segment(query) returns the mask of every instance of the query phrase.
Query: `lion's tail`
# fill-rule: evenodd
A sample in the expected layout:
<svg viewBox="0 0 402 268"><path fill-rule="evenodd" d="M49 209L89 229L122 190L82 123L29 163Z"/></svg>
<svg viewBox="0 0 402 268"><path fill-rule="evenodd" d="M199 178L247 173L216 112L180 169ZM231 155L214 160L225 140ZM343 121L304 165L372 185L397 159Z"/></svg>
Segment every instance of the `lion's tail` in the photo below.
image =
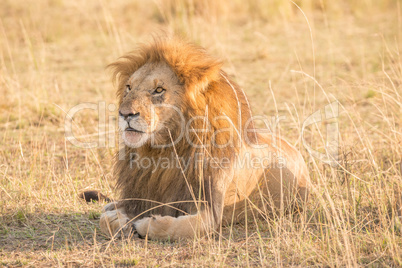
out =
<svg viewBox="0 0 402 268"><path fill-rule="evenodd" d="M112 200L98 191L94 190L89 190L91 191L85 191L79 194L79 197L85 200L86 202L99 201L111 202Z"/></svg>

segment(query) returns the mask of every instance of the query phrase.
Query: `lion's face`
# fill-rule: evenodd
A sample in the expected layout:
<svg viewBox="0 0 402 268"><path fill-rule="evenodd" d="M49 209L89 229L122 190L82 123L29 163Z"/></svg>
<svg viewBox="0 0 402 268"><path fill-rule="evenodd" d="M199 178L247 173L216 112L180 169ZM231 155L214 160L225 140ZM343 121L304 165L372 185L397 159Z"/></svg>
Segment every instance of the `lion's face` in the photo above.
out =
<svg viewBox="0 0 402 268"><path fill-rule="evenodd" d="M128 79L119 110L119 127L122 132L122 137L126 145L130 147L137 148L152 140L157 143L166 142L166 132L171 127L174 122L178 122L179 116L177 108L181 106L181 100L184 93L184 87L179 81L177 77L170 67L163 61L158 63L147 63L140 68Z"/></svg>

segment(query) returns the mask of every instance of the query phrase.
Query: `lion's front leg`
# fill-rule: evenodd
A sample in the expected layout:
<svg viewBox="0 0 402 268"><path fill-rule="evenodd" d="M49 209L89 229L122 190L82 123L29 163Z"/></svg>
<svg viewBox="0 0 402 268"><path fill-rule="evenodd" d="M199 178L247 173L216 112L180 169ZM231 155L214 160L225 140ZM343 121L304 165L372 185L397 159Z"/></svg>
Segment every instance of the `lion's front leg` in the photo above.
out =
<svg viewBox="0 0 402 268"><path fill-rule="evenodd" d="M106 205L102 210L100 221L100 228L102 232L110 237L118 238L122 236L128 237L131 235L135 234L135 230L132 223L131 223L129 218L125 212L124 208L118 207L118 202L113 202Z"/></svg>
<svg viewBox="0 0 402 268"><path fill-rule="evenodd" d="M134 223L135 228L139 235L143 237L147 236L149 239L172 240L177 240L181 238L192 238L196 236L202 236L214 230L217 226L217 224L213 218L212 214L208 211L202 211L202 212L192 215L181 216L176 218L169 216L157 216L147 217L139 220Z"/></svg>

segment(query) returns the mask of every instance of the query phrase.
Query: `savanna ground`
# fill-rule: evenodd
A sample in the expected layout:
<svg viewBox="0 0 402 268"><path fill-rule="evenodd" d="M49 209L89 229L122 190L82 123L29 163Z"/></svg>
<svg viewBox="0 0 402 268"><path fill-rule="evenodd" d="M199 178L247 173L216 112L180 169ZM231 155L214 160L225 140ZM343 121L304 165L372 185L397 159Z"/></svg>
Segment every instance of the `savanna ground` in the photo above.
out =
<svg viewBox="0 0 402 268"><path fill-rule="evenodd" d="M402 266L401 204L402 106L402 5L398 0L378 1L296 1L301 10L293 2L268 0L230 1L173 1L129 1L2 0L0 10L0 266L161 266ZM225 68L243 88L248 95L255 115L284 116L279 125L280 134L301 150L308 165L314 186L309 203L301 215L288 215L267 220L251 220L245 225L235 225L212 237L174 243L142 240L109 240L99 232L99 213L104 203L85 203L76 196L85 189L96 189L109 196L114 197L112 176L113 136L107 136L106 147L95 149L76 148L66 140L64 127L66 112L77 104L88 102L103 105L115 103L114 88L105 66L135 47L137 43L152 40L152 33L177 33L207 48L209 52L225 60ZM339 166L331 167L310 156L301 141L301 124L310 115L335 100L339 101L339 117L307 127L304 132L308 145L323 153L327 125L337 123L339 127ZM74 117L74 132L81 141L98 141L99 112L87 109ZM106 126L101 121L100 131L113 131L115 112L106 111Z"/></svg>

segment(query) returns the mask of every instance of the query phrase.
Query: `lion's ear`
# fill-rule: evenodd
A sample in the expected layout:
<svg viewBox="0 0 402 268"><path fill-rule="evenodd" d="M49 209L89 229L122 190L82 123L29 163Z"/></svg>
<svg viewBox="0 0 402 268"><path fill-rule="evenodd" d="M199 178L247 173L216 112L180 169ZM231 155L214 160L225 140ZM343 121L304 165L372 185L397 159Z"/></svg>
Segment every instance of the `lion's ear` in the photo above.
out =
<svg viewBox="0 0 402 268"><path fill-rule="evenodd" d="M222 63L218 61L212 61L212 59L209 66L194 66L194 67L193 71L189 73L189 77L186 78L187 82L188 83L185 83L188 88L193 87L191 86L195 87L195 90L201 92L201 93L208 89L209 85L214 82L219 80L220 78L220 74Z"/></svg>
<svg viewBox="0 0 402 268"><path fill-rule="evenodd" d="M206 105L201 101L200 95L204 94L210 88L220 79L220 75L222 63L218 61L211 59L208 65L203 64L198 66L193 63L192 70L189 70L189 72L183 72L179 75L179 79L182 80L185 86L187 98L193 107L202 106Z"/></svg>
<svg viewBox="0 0 402 268"><path fill-rule="evenodd" d="M175 39L168 42L156 43L160 46L160 50L163 51L163 58L170 66L174 71L179 79L185 86L187 90L203 91L207 89L210 83L219 79L222 62L212 57L206 53L205 49L194 44Z"/></svg>

